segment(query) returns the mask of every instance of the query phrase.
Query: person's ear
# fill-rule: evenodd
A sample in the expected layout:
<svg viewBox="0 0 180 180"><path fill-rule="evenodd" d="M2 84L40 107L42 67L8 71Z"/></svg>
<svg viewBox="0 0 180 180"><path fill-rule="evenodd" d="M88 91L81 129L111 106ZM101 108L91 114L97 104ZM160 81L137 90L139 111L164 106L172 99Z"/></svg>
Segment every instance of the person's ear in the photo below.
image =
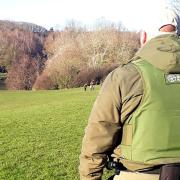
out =
<svg viewBox="0 0 180 180"><path fill-rule="evenodd" d="M146 42L147 40L147 33L145 31L141 31L140 34L140 43L142 47Z"/></svg>

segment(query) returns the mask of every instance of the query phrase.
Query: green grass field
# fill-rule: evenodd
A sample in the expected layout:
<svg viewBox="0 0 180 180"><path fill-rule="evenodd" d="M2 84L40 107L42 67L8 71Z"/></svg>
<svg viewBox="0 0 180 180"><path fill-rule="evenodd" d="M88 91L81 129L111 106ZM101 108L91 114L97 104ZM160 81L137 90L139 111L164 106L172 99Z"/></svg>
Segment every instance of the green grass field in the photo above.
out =
<svg viewBox="0 0 180 180"><path fill-rule="evenodd" d="M53 91L39 91L35 92L31 91L0 91L0 179L8 180L35 179L41 179L78 180L79 178L78 171L80 148L81 150L81 143L87 121L89 115L94 101L99 90L97 87L94 92L86 91L85 93L81 87L76 89ZM108 179L105 176L104 179Z"/></svg>

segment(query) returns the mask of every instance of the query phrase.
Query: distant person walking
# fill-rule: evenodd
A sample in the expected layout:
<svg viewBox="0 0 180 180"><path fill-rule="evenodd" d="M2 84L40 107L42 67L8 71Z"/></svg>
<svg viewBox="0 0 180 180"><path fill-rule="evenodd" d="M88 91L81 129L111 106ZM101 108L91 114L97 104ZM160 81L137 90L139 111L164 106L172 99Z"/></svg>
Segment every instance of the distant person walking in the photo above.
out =
<svg viewBox="0 0 180 180"><path fill-rule="evenodd" d="M88 86L86 82L84 85L84 91L88 90L87 89L87 85Z"/></svg>
<svg viewBox="0 0 180 180"><path fill-rule="evenodd" d="M94 81L93 79L90 83L90 89L91 91L94 90Z"/></svg>

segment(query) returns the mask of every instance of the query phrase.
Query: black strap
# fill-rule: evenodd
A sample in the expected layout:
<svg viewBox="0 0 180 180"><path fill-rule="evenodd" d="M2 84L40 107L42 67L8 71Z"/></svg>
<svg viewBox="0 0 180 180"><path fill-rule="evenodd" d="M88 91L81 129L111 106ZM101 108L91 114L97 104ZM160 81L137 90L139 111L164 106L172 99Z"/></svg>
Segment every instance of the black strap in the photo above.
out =
<svg viewBox="0 0 180 180"><path fill-rule="evenodd" d="M160 174L160 168L163 166L161 165L158 165L144 169L138 170L138 172L148 174Z"/></svg>
<svg viewBox="0 0 180 180"><path fill-rule="evenodd" d="M113 180L115 175L114 175L110 177L109 176L108 180Z"/></svg>

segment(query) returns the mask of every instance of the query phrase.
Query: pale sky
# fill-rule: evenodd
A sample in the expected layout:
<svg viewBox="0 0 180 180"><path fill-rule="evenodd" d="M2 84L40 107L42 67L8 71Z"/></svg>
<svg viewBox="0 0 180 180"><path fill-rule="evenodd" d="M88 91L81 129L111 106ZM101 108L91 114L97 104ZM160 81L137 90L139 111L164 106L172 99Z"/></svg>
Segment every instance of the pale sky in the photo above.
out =
<svg viewBox="0 0 180 180"><path fill-rule="evenodd" d="M156 23L157 9L162 6L162 0L0 0L0 19L5 20L22 21L34 23L42 26L48 29L51 27L64 26L67 21L73 19L87 25L91 25L98 19L102 17L115 23L120 22L127 28L131 30L139 30L149 23Z"/></svg>

